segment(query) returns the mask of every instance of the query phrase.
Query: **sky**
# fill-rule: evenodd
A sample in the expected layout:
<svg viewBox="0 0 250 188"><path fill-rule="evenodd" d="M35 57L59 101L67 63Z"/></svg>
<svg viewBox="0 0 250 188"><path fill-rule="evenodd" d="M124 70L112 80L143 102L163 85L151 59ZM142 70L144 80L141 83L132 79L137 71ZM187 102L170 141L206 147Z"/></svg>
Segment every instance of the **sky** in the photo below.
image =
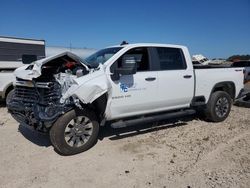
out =
<svg viewBox="0 0 250 188"><path fill-rule="evenodd" d="M235 54L250 54L250 0L126 0L122 1L116 0L44 0L0 0L0 36L8 36L29 38L42 39L46 40L46 46L83 47L99 49L112 45L119 44L124 40L130 43L147 42L173 44L179 44L187 46L192 54L202 54L210 58L225 58Z"/></svg>

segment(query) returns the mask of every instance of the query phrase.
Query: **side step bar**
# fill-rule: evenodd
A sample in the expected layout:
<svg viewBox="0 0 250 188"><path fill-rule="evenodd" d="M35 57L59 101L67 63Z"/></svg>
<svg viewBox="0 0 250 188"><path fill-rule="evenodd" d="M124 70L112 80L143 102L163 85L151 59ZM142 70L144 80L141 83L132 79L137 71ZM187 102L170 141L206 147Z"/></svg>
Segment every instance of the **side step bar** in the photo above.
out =
<svg viewBox="0 0 250 188"><path fill-rule="evenodd" d="M167 119L179 117L184 116L191 115L196 113L196 111L191 109L189 109L187 110L180 111L174 112L170 112L158 115L154 115L145 117L141 117L136 119L127 120L125 121L121 120L117 122L112 123L111 126L113 128L122 128L130 126L134 126L135 125L148 123L160 121Z"/></svg>

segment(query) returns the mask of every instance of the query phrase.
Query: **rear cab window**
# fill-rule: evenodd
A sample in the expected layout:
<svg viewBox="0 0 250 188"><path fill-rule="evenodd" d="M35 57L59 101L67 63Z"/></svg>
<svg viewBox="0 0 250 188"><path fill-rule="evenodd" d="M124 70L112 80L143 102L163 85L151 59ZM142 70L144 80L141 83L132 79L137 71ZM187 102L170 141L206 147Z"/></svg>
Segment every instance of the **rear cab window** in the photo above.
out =
<svg viewBox="0 0 250 188"><path fill-rule="evenodd" d="M183 70L187 68L187 67L184 55L182 49L178 48L162 47L157 47L155 48L157 59L158 57L158 70Z"/></svg>

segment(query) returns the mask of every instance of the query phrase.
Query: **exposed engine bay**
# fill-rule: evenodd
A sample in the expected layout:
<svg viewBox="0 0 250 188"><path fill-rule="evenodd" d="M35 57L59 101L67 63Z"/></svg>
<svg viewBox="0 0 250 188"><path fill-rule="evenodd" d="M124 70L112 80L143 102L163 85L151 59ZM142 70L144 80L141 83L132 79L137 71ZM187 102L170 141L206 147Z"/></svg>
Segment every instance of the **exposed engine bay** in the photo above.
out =
<svg viewBox="0 0 250 188"><path fill-rule="evenodd" d="M16 74L17 78L15 84L15 88L10 102L7 104L9 111L18 122L42 132L47 132L49 128L57 119L61 115L72 109L79 104L79 99L72 97L70 97L65 100L61 100L62 96L64 95L74 82L75 79L83 76L89 74L90 70L87 65L82 62L76 55L66 52L51 58L45 58L42 62L41 60L25 67L27 74L20 76Z"/></svg>

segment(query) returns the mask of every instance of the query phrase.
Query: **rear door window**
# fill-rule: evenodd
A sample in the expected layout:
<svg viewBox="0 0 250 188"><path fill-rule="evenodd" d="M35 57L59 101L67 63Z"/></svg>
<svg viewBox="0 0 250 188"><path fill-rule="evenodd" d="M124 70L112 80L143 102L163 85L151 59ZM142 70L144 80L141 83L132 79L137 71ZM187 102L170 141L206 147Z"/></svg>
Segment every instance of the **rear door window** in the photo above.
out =
<svg viewBox="0 0 250 188"><path fill-rule="evenodd" d="M184 56L182 50L178 48L161 47L157 47L156 50L158 56L159 64L159 69L162 70L180 70L185 69L187 68Z"/></svg>

